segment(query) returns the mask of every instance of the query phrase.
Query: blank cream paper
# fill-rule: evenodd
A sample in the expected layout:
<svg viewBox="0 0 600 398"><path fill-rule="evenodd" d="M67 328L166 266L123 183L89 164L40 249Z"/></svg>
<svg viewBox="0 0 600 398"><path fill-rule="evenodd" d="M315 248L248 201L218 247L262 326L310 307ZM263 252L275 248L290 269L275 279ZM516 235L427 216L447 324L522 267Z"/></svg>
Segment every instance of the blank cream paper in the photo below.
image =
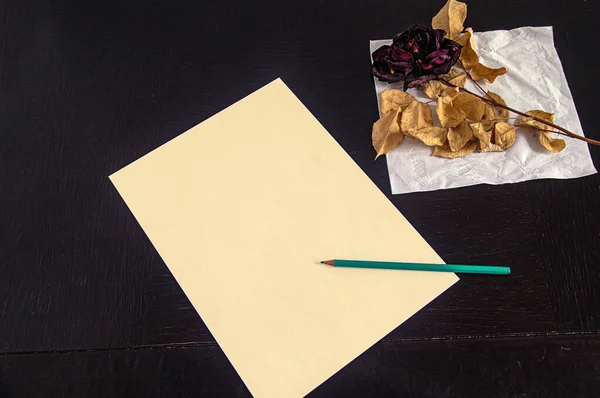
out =
<svg viewBox="0 0 600 398"><path fill-rule="evenodd" d="M277 79L269 84L110 176L111 180L254 397L303 397L459 280L453 273L438 273L334 268L319 264L320 260L339 258L443 263L441 259L317 121L281 80Z"/></svg>

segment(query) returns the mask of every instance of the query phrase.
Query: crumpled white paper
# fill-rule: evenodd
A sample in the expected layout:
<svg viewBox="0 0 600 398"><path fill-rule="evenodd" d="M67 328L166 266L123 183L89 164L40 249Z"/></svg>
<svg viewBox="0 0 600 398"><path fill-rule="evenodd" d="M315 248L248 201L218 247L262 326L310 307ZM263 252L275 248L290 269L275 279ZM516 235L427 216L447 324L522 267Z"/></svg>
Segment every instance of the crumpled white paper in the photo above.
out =
<svg viewBox="0 0 600 398"><path fill-rule="evenodd" d="M457 159L448 159L431 156L432 149L417 140L405 139L402 144L386 155L392 193L397 194L453 188L481 184L500 184L547 178L563 179L582 177L596 173L587 144L582 141L561 136L568 143L562 153L550 153L540 145L532 129L518 128L516 142L506 152L476 153ZM508 73L497 78L493 84L481 83L482 87L501 95L510 107L524 112L537 109L555 113L555 123L577 134L583 134L577 113L560 60L554 46L552 27L524 27L506 31L475 32L477 49L482 63L490 67L508 67ZM390 88L402 88L401 83L390 84L375 80L378 105L380 92ZM390 44L391 40L370 41L371 53L382 45ZM412 89L408 91L421 100L428 100L419 90ZM479 92L472 82L468 82L466 87L474 92ZM519 116L511 112L511 117Z"/></svg>

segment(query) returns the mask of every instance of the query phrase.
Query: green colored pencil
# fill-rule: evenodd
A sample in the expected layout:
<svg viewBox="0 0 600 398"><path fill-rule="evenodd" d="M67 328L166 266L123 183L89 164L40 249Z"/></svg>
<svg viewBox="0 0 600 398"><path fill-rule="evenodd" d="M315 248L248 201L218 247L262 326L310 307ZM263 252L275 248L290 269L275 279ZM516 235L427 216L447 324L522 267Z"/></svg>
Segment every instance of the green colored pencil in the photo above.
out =
<svg viewBox="0 0 600 398"><path fill-rule="evenodd" d="M445 272L450 272L476 274L507 275L510 274L510 267L501 266L460 265L454 264L436 264L414 263L392 262L371 261L351 260L344 260L337 259L333 260L321 261L321 263L337 267L362 268L385 269L422 271Z"/></svg>

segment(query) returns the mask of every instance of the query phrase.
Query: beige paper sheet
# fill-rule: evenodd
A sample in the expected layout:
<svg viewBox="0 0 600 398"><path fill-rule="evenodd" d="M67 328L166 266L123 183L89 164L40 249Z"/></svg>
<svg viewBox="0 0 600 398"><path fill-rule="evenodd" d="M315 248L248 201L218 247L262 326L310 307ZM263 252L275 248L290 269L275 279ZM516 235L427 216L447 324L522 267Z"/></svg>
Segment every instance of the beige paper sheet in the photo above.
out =
<svg viewBox="0 0 600 398"><path fill-rule="evenodd" d="M110 176L112 181L176 279L251 392L256 397L300 397L308 393L387 334L458 280L455 274L334 268L318 264L320 260L335 258L431 262L442 263L441 259L326 131L282 81L278 79Z"/></svg>

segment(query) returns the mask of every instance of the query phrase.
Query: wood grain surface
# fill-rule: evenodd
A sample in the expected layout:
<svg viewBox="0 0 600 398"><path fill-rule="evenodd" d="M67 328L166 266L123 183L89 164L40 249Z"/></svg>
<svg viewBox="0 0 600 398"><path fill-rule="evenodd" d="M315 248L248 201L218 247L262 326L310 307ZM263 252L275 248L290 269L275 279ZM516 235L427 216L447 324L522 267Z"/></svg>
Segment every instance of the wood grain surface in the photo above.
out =
<svg viewBox="0 0 600 398"><path fill-rule="evenodd" d="M370 349L308 395L309 398L356 397L594 397L600 396L600 339L586 336L572 337L553 337L424 341L416 342L381 342ZM54 352L34 354L6 355L0 357L0 397L248 397L252 396L216 344L181 348L85 351L62 353Z"/></svg>
<svg viewBox="0 0 600 398"><path fill-rule="evenodd" d="M600 356L598 338L600 331L600 176L570 180L543 180L499 186L482 185L450 190L391 196L385 159L375 161L369 132L377 114L369 62L368 40L389 37L415 23L427 24L444 1L230 1L4 0L0 6L0 396L40 396L38 387L48 396L246 396L248 392L106 176L280 76L358 164L447 262L511 265L514 274L507 278L467 276L316 391L313 396L598 396ZM586 135L598 139L598 47L600 4L593 1L493 0L469 2L468 23L476 31L554 25L555 41ZM592 146L591 154L598 168L600 149Z"/></svg>

